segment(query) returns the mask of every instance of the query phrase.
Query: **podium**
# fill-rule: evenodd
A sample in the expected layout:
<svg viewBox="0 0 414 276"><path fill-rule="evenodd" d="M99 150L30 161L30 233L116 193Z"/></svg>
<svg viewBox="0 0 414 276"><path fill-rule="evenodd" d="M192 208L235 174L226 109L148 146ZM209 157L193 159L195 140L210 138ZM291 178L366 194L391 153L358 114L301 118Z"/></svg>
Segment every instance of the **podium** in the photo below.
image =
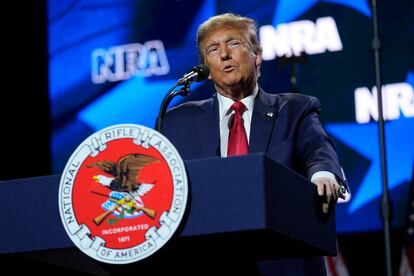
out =
<svg viewBox="0 0 414 276"><path fill-rule="evenodd" d="M336 236L334 212L327 215L321 213L321 203L316 191L316 186L300 175L262 154L252 154L238 157L189 160L185 162L189 183L189 198L185 215L175 236L166 246L165 252L157 253L133 265L137 266L156 263L151 259L158 260L176 254L186 253L189 257L214 251L237 255L239 251L246 252L258 259L274 259L331 255L336 255ZM0 254L22 254L67 267L76 266L76 269L104 274L96 271L111 266L119 266L102 264L91 259L74 246L64 230L58 210L58 195L60 175L20 179L0 182L0 234ZM84 269L78 266L85 262ZM75 265L71 263L78 259Z"/></svg>

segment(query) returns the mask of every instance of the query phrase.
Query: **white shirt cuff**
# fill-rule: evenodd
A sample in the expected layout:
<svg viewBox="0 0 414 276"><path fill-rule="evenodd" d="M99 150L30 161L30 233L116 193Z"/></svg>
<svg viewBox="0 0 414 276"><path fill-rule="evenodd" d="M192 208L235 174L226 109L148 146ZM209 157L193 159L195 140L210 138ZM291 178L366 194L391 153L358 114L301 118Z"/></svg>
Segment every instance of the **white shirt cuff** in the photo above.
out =
<svg viewBox="0 0 414 276"><path fill-rule="evenodd" d="M326 177L329 178L335 182L335 183L339 185L336 179L336 176L332 173L328 171L319 171L315 173L312 176L310 181L313 182L314 179L322 177Z"/></svg>

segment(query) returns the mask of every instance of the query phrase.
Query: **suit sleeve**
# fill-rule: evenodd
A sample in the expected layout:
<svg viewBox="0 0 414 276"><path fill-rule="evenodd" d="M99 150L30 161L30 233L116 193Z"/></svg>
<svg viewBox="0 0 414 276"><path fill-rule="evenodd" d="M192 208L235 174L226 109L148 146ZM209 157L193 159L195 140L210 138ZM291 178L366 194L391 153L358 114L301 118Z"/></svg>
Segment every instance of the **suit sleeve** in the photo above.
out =
<svg viewBox="0 0 414 276"><path fill-rule="evenodd" d="M304 112L297 131L296 141L298 158L302 161L308 176L309 177L319 171L329 171L333 173L342 184L348 187L340 165L333 140L328 136L323 128L319 118L321 107L319 100L313 97L310 97Z"/></svg>

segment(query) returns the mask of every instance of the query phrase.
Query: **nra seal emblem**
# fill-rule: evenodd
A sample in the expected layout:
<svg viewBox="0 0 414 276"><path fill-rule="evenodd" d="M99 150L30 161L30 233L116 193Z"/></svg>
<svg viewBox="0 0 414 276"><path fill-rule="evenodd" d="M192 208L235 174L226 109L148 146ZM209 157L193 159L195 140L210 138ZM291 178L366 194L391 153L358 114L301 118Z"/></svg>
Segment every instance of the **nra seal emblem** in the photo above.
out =
<svg viewBox="0 0 414 276"><path fill-rule="evenodd" d="M59 211L65 230L75 245L86 254L98 261L115 264L126 264L141 260L153 254L169 241L181 222L187 202L188 186L184 163L173 145L160 133L144 126L131 124L123 124L108 127L91 135L77 148L68 161L61 177L59 192Z"/></svg>

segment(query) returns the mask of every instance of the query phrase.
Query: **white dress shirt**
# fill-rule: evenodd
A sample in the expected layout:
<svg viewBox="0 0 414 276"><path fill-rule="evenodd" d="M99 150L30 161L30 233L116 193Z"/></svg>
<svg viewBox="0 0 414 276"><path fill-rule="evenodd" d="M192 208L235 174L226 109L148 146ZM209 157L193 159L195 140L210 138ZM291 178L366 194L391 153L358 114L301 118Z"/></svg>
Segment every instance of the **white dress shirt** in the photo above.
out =
<svg viewBox="0 0 414 276"><path fill-rule="evenodd" d="M232 117L235 111L230 108L235 101L230 98L224 96L217 92L217 96L219 105L220 145L221 157L227 157L227 152L229 133L229 124ZM246 132L247 139L249 143L251 121L253 112L254 102L258 92L258 87L255 88L251 95L242 99L241 101L246 107L246 109L242 115Z"/></svg>

